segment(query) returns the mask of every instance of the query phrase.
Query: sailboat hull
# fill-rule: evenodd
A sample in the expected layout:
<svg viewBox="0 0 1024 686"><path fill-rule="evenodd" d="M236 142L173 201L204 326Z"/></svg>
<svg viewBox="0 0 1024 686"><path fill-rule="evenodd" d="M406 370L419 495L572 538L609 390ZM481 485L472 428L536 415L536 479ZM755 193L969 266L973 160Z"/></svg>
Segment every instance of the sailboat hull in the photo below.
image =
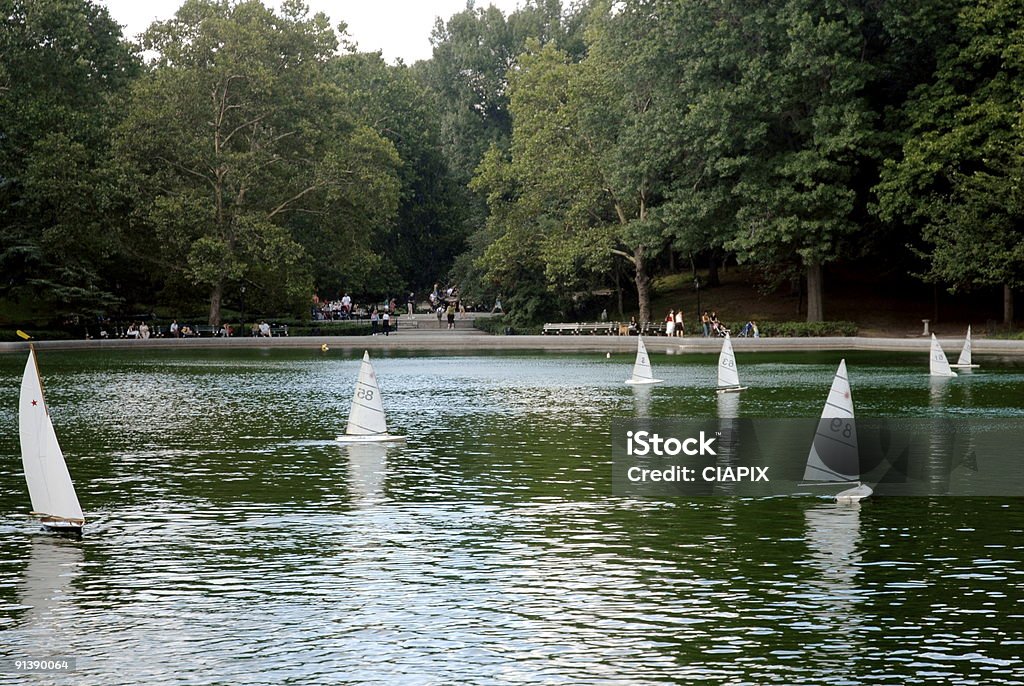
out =
<svg viewBox="0 0 1024 686"><path fill-rule="evenodd" d="M664 381L660 379L643 379L628 379L623 383L630 385L648 385L660 383Z"/></svg>
<svg viewBox="0 0 1024 686"><path fill-rule="evenodd" d="M358 435L351 435L346 434L337 436L336 440L343 443L391 443L404 442L407 438L403 436L384 434Z"/></svg>
<svg viewBox="0 0 1024 686"><path fill-rule="evenodd" d="M715 392L721 394L725 393L729 393L740 392L748 389L749 387L736 386L736 387L717 388Z"/></svg>
<svg viewBox="0 0 1024 686"><path fill-rule="evenodd" d="M849 504L856 503L873 495L873 489L869 486L865 484L861 484L853 488L848 489L839 493L835 496L836 502L840 504Z"/></svg>
<svg viewBox="0 0 1024 686"><path fill-rule="evenodd" d="M978 368L981 366L978 364L951 364L950 367L956 369L969 369Z"/></svg>

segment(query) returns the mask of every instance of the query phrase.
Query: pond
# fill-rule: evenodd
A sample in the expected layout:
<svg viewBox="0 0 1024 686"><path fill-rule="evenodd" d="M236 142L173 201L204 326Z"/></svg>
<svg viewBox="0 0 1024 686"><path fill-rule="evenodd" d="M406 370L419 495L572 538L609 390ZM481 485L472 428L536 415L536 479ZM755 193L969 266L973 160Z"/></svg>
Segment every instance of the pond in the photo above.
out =
<svg viewBox="0 0 1024 686"><path fill-rule="evenodd" d="M50 410L88 521L82 540L55 538L30 521L17 437L17 397L25 356L0 354L0 490L0 670L20 659L75 658L74 675L40 675L40 683L261 684L489 684L860 683L1020 684L1024 679L1024 520L1020 498L878 498L850 508L816 498L625 498L612 495L610 435L612 419L634 417L717 417L714 356L652 355L661 384L640 395L625 385L633 356L594 354L379 354L373 357L392 431L409 437L402 446L346 447L333 440L344 426L362 351L270 350L41 352L39 360ZM858 416L930 417L957 415L1024 419L1024 365L981 357L982 368L935 391L919 356L860 352L846 355ZM733 411L744 417L814 417L819 414L840 354L739 354L744 393Z"/></svg>

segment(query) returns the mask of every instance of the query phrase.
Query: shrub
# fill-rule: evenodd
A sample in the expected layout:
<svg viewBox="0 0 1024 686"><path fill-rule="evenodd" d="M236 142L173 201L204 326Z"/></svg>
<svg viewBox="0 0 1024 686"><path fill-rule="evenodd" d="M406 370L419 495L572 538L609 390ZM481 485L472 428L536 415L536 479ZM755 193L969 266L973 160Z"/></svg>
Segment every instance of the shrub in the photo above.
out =
<svg viewBox="0 0 1024 686"><path fill-rule="evenodd" d="M766 321L757 323L761 337L829 337L834 336L849 337L856 336L858 330L855 322L843 321L809 322L771 322ZM746 322L729 326L733 336L738 336Z"/></svg>
<svg viewBox="0 0 1024 686"><path fill-rule="evenodd" d="M515 335L534 334L540 334L542 329L541 325L534 324L526 325L517 325L513 323L508 315L493 317L480 317L473 320L474 327L489 334L502 335L510 332Z"/></svg>

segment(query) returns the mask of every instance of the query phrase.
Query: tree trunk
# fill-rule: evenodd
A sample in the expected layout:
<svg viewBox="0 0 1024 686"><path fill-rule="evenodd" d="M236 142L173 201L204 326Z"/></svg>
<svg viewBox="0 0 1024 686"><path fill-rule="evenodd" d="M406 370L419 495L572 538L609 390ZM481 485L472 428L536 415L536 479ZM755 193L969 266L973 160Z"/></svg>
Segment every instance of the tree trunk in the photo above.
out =
<svg viewBox="0 0 1024 686"><path fill-rule="evenodd" d="M1003 323L1009 327L1013 325L1014 317L1014 298L1012 289L1008 284L1004 284L1003 291Z"/></svg>
<svg viewBox="0 0 1024 686"><path fill-rule="evenodd" d="M619 321L624 321L624 308L623 289L621 283L621 260L615 260L615 277L618 312L618 317Z"/></svg>
<svg viewBox="0 0 1024 686"><path fill-rule="evenodd" d="M807 279L807 322L819 322L823 321L823 305L822 272L820 260L815 259L806 263Z"/></svg>
<svg viewBox="0 0 1024 686"><path fill-rule="evenodd" d="M647 271L644 248L641 246L634 249L635 273L635 281L638 293L639 317L639 322L651 322L650 293L650 278Z"/></svg>
<svg viewBox="0 0 1024 686"><path fill-rule="evenodd" d="M719 267L716 254L712 250L712 252L709 258L708 277L707 287L716 287L720 286Z"/></svg>
<svg viewBox="0 0 1024 686"><path fill-rule="evenodd" d="M221 323L221 304L223 293L223 284L218 282L214 287L211 293L210 300L209 324L212 326L219 326Z"/></svg>

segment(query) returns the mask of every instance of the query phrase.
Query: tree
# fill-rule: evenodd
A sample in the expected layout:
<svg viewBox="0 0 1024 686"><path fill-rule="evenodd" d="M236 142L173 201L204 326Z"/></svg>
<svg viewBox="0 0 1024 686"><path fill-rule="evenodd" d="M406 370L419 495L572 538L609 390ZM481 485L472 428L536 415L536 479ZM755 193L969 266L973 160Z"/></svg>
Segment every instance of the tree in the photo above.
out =
<svg viewBox="0 0 1024 686"><path fill-rule="evenodd" d="M509 173L514 180L517 227L507 227L506 233L523 230L524 221L544 239L518 242L539 246L549 285L563 293L589 286L596 274L607 274L613 269L613 256L629 263L636 286L641 320L651 321L650 288L655 258L664 247L665 228L657 216L678 152L673 127L674 85L661 79L659 44L649 39L658 18L647 3L631 3L613 12L610 3L596 3L588 29L586 58L579 62L553 45L529 44L530 51L520 57L517 71L510 81L511 109L514 124Z"/></svg>
<svg viewBox="0 0 1024 686"><path fill-rule="evenodd" d="M728 120L733 132L743 130L742 153L735 192L738 203L736 236L727 246L736 251L740 259L774 267L797 258L807 280L808 302L807 321L823 319L822 265L838 256L843 243L858 231L856 178L873 151L874 117L864 95L871 68L864 60L863 12L852 3L787 0L782 7L756 7L745 12L742 20L746 49L742 52Z"/></svg>
<svg viewBox="0 0 1024 686"><path fill-rule="evenodd" d="M362 53L342 56L329 65L328 75L343 93L348 111L394 145L402 162L399 172L400 184L398 211L392 226L379 233L373 246L374 251L386 255L386 262L394 266L400 287L427 288L449 271L456 255L464 251L466 238L464 190L459 188L441 151L438 116L426 88L405 65L388 66L378 53Z"/></svg>
<svg viewBox="0 0 1024 686"><path fill-rule="evenodd" d="M30 298L50 313L96 312L120 302L109 276L120 250L119 233L120 205L109 170L110 130L119 115L118 99L140 66L128 45L122 41L119 27L104 9L86 0L2 0L0 10L0 126L0 271L4 276L0 293L16 298Z"/></svg>
<svg viewBox="0 0 1024 686"><path fill-rule="evenodd" d="M399 161L394 146L344 112L342 94L324 79L324 67L336 50L337 39L323 14L310 17L301 2L284 2L280 17L255 0L235 3L224 0L188 0L171 20L154 24L144 35L144 48L158 53L148 73L134 84L128 117L118 133L121 153L130 166L127 175L136 193L142 225L159 247L160 268L177 272L209 294L209 323L218 325L227 286L250 282L275 306L304 304L312 292L311 262L316 259L295 238L297 227L312 228L323 241L355 251L392 220L397 203Z"/></svg>
<svg viewBox="0 0 1024 686"><path fill-rule="evenodd" d="M506 17L496 6L474 7L470 1L466 9L444 21L439 18L432 33L433 57L422 69L423 78L437 96L436 102L441 119L441 139L452 169L461 183L467 183L490 145L507 148L512 129L509 107L508 81L529 38L543 44L558 43L563 50L582 50L579 38L580 14L564 16L560 0L529 0Z"/></svg>
<svg viewBox="0 0 1024 686"><path fill-rule="evenodd" d="M1024 96L1024 57L1019 48L1024 37L1024 4L1018 0L991 0L964 6L958 15L956 39L941 53L932 82L919 86L905 109L910 135L904 143L901 159L886 161L878 188L880 215L889 222L901 221L919 229L930 248L922 251L929 264L925 279L948 283L952 291L992 285L1003 286L1004 324L1013 323L1013 289L1024 285L1024 200L1021 183L1024 178L1024 123L1019 106Z"/></svg>

